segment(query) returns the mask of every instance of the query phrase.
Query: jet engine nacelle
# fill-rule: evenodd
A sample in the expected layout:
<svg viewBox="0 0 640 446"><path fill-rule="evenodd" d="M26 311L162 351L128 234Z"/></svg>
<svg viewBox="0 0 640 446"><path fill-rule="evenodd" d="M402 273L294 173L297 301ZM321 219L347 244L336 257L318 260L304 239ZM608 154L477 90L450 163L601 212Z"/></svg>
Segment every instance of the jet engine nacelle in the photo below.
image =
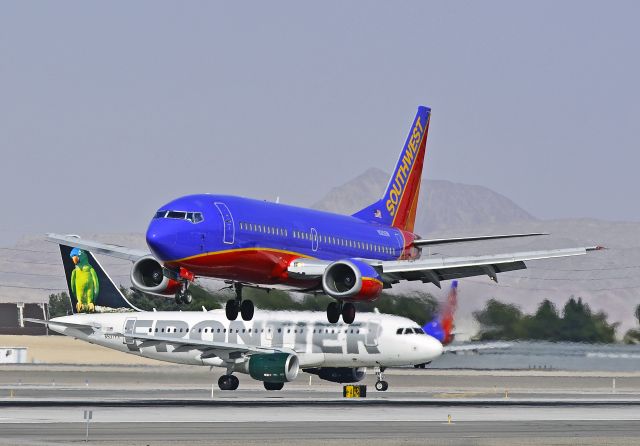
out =
<svg viewBox="0 0 640 446"><path fill-rule="evenodd" d="M321 368L304 369L305 372L316 375L323 380L338 383L352 383L362 381L366 376L366 368L360 367L361 368L338 367L325 367Z"/></svg>
<svg viewBox="0 0 640 446"><path fill-rule="evenodd" d="M285 353L274 353L270 354L254 354L249 357L248 363L243 363L239 371L249 374L253 379L266 382L279 383L287 382L295 380L299 371L299 360L296 355Z"/></svg>
<svg viewBox="0 0 640 446"><path fill-rule="evenodd" d="M175 294L180 287L180 283L175 280L167 278L163 273L163 266L152 256L146 256L137 260L132 267L130 278L132 283L135 288L143 292L158 294L169 295Z"/></svg>
<svg viewBox="0 0 640 446"><path fill-rule="evenodd" d="M370 265L358 260L352 259L335 261L325 269L322 279L322 284L324 292L328 295L337 299L358 300L372 301L381 293L383 284L377 271Z"/></svg>

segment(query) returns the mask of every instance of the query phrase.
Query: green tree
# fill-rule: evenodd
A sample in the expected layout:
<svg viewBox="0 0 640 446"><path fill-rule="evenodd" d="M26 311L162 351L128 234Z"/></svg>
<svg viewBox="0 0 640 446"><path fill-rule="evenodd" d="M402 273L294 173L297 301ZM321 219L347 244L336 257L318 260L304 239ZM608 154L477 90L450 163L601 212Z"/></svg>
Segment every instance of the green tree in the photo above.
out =
<svg viewBox="0 0 640 446"><path fill-rule="evenodd" d="M555 306L550 300L546 299L541 302L534 316L524 316L523 320L524 330L530 339L556 341L560 339L560 335L561 319Z"/></svg>
<svg viewBox="0 0 640 446"><path fill-rule="evenodd" d="M159 296L151 294L143 293L137 290L128 290L122 287L120 289L130 302L136 307L146 311L151 311L154 309L158 311L177 311L181 310L188 311L201 311L203 306L208 310L221 308L221 302L224 296L220 293L213 293L198 285L192 284L189 289L192 293L193 299L192 303L187 305L183 304L177 304L172 296Z"/></svg>
<svg viewBox="0 0 640 446"><path fill-rule="evenodd" d="M629 329L625 334L623 338L623 342L627 344L640 344L640 329ZM634 315L640 325L640 305L638 305L635 310Z"/></svg>
<svg viewBox="0 0 640 446"><path fill-rule="evenodd" d="M522 313L520 309L516 306L511 304L505 304L494 299L490 299L483 310L474 312L474 316L481 326L481 330L477 337L481 340L510 340L523 338Z"/></svg>
<svg viewBox="0 0 640 446"><path fill-rule="evenodd" d="M370 312L377 308L381 313L392 314L407 318L416 322L421 326L430 321L434 318L438 310L438 302L431 294L425 293L413 293L405 295L392 295L384 292L378 299L372 302L365 302L356 304L358 311Z"/></svg>
<svg viewBox="0 0 640 446"><path fill-rule="evenodd" d="M49 318L64 316L70 314L72 314L71 301L67 293L65 292L60 292L62 293L52 294L49 295Z"/></svg>
<svg viewBox="0 0 640 446"><path fill-rule="evenodd" d="M615 341L615 333L618 323L610 324L607 321L607 315L602 312L593 314L588 304L584 303L581 298L576 299L572 296L564 307L561 328L561 340L576 342L603 342L607 343Z"/></svg>

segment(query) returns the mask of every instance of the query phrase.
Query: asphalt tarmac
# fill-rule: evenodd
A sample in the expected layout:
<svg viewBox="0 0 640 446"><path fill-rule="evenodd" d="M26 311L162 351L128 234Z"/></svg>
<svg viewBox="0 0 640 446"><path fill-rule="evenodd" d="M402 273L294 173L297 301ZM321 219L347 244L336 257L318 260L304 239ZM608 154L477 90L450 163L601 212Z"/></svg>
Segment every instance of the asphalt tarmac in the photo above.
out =
<svg viewBox="0 0 640 446"><path fill-rule="evenodd" d="M389 371L386 376L391 388L386 392L376 392L373 387L374 377L369 375L363 382L369 386L367 398L355 400L342 398L342 385L324 382L305 374L279 392L266 392L260 383L240 374L241 388L233 392L222 392L212 385L220 374L198 367L105 367L29 365L0 367L0 444L76 444L85 440L87 426L83 420L85 410L93 411L89 427L89 439L92 444L126 445L226 444L283 444L326 445L326 441L348 440L352 445L407 444L537 445L546 444L640 444L640 373L514 372L419 370L409 369Z"/></svg>

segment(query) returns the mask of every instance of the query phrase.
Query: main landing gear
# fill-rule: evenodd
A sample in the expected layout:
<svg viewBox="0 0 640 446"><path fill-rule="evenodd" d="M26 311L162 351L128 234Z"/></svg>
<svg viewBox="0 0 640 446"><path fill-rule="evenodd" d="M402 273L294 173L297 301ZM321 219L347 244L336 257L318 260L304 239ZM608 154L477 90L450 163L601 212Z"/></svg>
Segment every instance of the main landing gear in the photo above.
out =
<svg viewBox="0 0 640 446"><path fill-rule="evenodd" d="M356 309L353 303L348 302L344 303L340 301L336 301L329 303L327 309L327 318L330 323L337 323L342 315L343 320L346 324L350 324L354 321L356 313Z"/></svg>
<svg viewBox="0 0 640 446"><path fill-rule="evenodd" d="M190 304L193 300L192 293L188 290L188 286L189 282L183 281L181 284L180 289L176 292L175 296L175 300L177 304Z"/></svg>
<svg viewBox="0 0 640 446"><path fill-rule="evenodd" d="M385 380L384 382L384 378L383 371L384 373L384 368L376 368L375 373L376 373L377 381L375 385L376 390L379 391L386 391L388 388L388 384Z"/></svg>
<svg viewBox="0 0 640 446"><path fill-rule="evenodd" d="M243 320L248 321L252 320L254 313L254 303L250 300L242 300L242 284L237 282L233 284L237 298L228 300L225 309L226 316L228 320L236 320L239 312Z"/></svg>
<svg viewBox="0 0 640 446"><path fill-rule="evenodd" d="M229 374L223 375L219 377L218 383L220 390L236 390L239 385L239 380L236 376Z"/></svg>

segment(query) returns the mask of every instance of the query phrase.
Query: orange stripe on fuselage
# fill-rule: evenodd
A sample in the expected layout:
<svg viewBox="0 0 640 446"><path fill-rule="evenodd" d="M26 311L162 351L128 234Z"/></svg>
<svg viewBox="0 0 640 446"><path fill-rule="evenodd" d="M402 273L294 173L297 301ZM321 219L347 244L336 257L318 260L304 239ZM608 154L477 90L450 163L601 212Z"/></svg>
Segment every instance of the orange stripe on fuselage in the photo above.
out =
<svg viewBox="0 0 640 446"><path fill-rule="evenodd" d="M268 248L239 248L221 251L210 252L175 260L164 262L170 268L184 267L196 275L259 284L280 284L304 288L316 285L318 281L291 279L287 273L287 268L292 261L298 258L313 258L304 254L291 251Z"/></svg>

